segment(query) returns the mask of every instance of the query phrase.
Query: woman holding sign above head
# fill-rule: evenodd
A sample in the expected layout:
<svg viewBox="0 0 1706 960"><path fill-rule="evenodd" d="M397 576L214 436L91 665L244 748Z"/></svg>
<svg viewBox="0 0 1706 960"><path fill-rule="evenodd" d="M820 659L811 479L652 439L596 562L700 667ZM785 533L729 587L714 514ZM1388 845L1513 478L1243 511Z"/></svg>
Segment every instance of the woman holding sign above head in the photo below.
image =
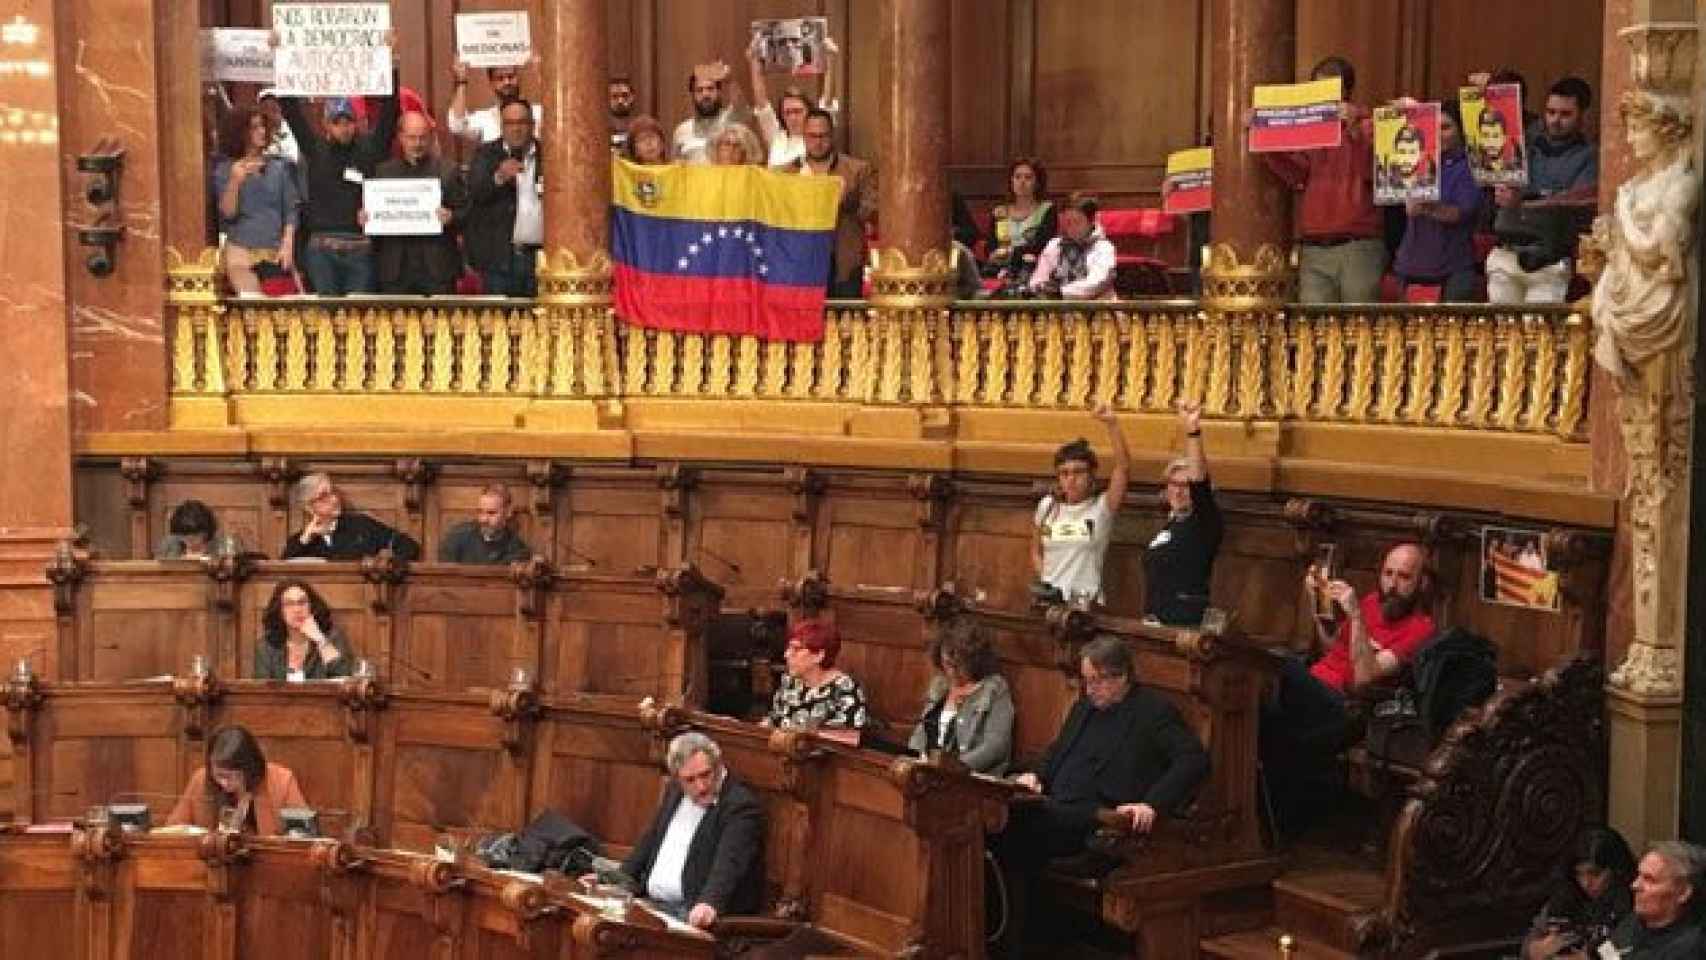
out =
<svg viewBox="0 0 1706 960"><path fill-rule="evenodd" d="M248 106L231 111L221 127L220 146L223 157L212 174L221 232L225 234L223 261L226 277L237 295L261 295L263 280L295 278L294 246L300 196L294 166L282 158L267 155L277 127L267 114Z"/></svg>
<svg viewBox="0 0 1706 960"><path fill-rule="evenodd" d="M1031 560L1039 580L1032 589L1040 601L1066 602L1085 607L1103 601L1102 570L1115 518L1124 498L1129 478L1129 454L1115 414L1105 402L1094 409L1093 416L1105 425L1115 459L1105 491L1096 492L1097 458L1087 440L1081 438L1060 447L1054 457L1055 489L1040 501L1035 512L1036 538L1032 543Z"/></svg>
<svg viewBox="0 0 1706 960"><path fill-rule="evenodd" d="M747 51L755 107L753 113L760 134L767 145L768 165L774 167L786 166L804 157L806 153L804 134L805 119L813 107L802 88L791 85L783 90L772 107L764 77L764 35L756 34ZM822 93L818 101L818 107L832 114L838 113L839 104L834 92L834 61L838 48L832 39L824 38L823 45L828 54L823 73Z"/></svg>

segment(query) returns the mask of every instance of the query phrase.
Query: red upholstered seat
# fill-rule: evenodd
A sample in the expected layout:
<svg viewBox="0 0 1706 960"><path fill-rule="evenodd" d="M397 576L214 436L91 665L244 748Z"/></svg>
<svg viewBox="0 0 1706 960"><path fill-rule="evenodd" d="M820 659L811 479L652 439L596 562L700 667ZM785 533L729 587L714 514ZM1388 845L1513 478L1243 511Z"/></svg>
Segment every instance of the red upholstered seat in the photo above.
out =
<svg viewBox="0 0 1706 960"><path fill-rule="evenodd" d="M1172 233L1178 224L1176 218L1156 208L1104 209L1098 212L1097 221L1116 249L1116 267L1115 290L1120 296L1157 295L1165 296L1172 293L1167 263L1155 255L1158 242Z"/></svg>

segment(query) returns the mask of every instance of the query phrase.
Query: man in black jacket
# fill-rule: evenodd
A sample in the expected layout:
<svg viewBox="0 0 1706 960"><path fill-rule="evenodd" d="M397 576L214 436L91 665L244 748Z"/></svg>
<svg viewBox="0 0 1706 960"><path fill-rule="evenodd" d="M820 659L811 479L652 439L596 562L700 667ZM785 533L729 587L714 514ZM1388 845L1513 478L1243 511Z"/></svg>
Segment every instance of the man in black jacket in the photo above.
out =
<svg viewBox="0 0 1706 960"><path fill-rule="evenodd" d="M535 134L532 107L525 99L516 98L505 101L500 108L501 137L477 148L470 165L464 235L468 263L481 274L485 294L530 298L536 295L535 259L543 243L543 176L541 170L541 152Z"/></svg>
<svg viewBox="0 0 1706 960"><path fill-rule="evenodd" d="M367 515L343 510L342 496L327 473L312 473L301 478L296 485L296 498L306 516L304 527L288 538L281 553L281 559L315 558L329 560L352 560L390 550L399 561L412 562L420 556L420 546L413 538Z"/></svg>
<svg viewBox="0 0 1706 960"><path fill-rule="evenodd" d="M1177 710L1161 696L1136 686L1131 651L1121 639L1104 635L1085 645L1079 659L1084 695L1075 703L1036 772L1020 774L1014 781L1037 796L1014 803L1007 828L990 843L1006 879L1010 911L1003 945L1014 955L1022 944L1031 884L1050 859L1081 853L1098 824L1097 811L1107 807L1128 818L1135 833L1148 833L1160 818L1178 812L1209 772L1209 757L1198 739L1185 725Z"/></svg>
<svg viewBox="0 0 1706 960"><path fill-rule="evenodd" d="M460 226L460 214L464 207L462 181L456 169L431 150L431 123L423 114L412 112L403 115L397 130L401 156L378 164L375 179L438 179L441 203L435 212L442 231L434 234L380 236L374 239L379 291L386 294L438 295L451 294L462 271L462 259L452 229ZM368 219L365 208L358 216L364 228Z"/></svg>
<svg viewBox="0 0 1706 960"><path fill-rule="evenodd" d="M280 110L293 135L302 157L307 190L303 221L309 235L302 261L314 293L323 296L340 296L352 293L374 293L377 289L372 246L358 221L364 182L386 157L397 128L398 99L395 92L380 99L379 111L372 130L359 135L353 102L347 98L331 98L324 105L324 137L314 130L308 122L301 97L279 97Z"/></svg>
<svg viewBox="0 0 1706 960"><path fill-rule="evenodd" d="M702 733L688 732L673 738L666 752L666 764L672 778L654 819L622 866L622 871L635 879L651 901L682 916L695 927L710 928L722 915L756 913L761 905L764 876L764 815L760 801L751 790L734 779L723 763L719 745Z"/></svg>

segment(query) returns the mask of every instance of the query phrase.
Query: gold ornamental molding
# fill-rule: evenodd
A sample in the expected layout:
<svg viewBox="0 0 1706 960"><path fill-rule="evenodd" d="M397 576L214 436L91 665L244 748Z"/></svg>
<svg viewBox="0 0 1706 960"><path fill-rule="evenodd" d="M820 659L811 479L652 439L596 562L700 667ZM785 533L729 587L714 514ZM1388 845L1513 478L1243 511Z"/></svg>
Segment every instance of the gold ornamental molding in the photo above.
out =
<svg viewBox="0 0 1706 960"><path fill-rule="evenodd" d="M614 272L612 262L606 250L595 251L584 265L572 251L560 247L548 255L543 249L538 256L537 272L540 304L545 306L606 307L614 301Z"/></svg>
<svg viewBox="0 0 1706 960"><path fill-rule="evenodd" d="M946 308L955 302L958 252L954 250L927 250L921 256L917 265L913 265L903 250L891 248L871 253L872 265L870 303L874 308L899 310Z"/></svg>
<svg viewBox="0 0 1706 960"><path fill-rule="evenodd" d="M167 292L168 303L175 306L217 306L219 302L218 278L219 270L219 254L216 248L202 248L193 261L187 259L174 247L167 247L165 253Z"/></svg>
<svg viewBox="0 0 1706 960"><path fill-rule="evenodd" d="M1266 243L1259 245L1248 263L1240 262L1237 249L1226 243L1211 244L1201 270L1203 287L1202 302L1204 309L1214 312L1234 313L1257 312L1278 309L1291 301L1295 279L1295 271L1282 247Z"/></svg>

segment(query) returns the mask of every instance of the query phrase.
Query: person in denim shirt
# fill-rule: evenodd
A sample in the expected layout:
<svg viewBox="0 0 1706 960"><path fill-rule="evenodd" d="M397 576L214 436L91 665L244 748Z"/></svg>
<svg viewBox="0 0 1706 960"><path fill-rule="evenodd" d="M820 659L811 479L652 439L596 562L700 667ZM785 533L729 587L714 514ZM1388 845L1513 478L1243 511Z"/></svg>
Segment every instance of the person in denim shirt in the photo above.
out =
<svg viewBox="0 0 1706 960"><path fill-rule="evenodd" d="M213 182L222 231L226 234L224 263L227 279L237 294L261 294L261 274L276 272L288 275L294 274L294 238L298 223L299 190L295 167L286 160L265 153L273 141L274 125L266 114L247 106L233 111L221 128L221 151L225 157L214 169Z"/></svg>

